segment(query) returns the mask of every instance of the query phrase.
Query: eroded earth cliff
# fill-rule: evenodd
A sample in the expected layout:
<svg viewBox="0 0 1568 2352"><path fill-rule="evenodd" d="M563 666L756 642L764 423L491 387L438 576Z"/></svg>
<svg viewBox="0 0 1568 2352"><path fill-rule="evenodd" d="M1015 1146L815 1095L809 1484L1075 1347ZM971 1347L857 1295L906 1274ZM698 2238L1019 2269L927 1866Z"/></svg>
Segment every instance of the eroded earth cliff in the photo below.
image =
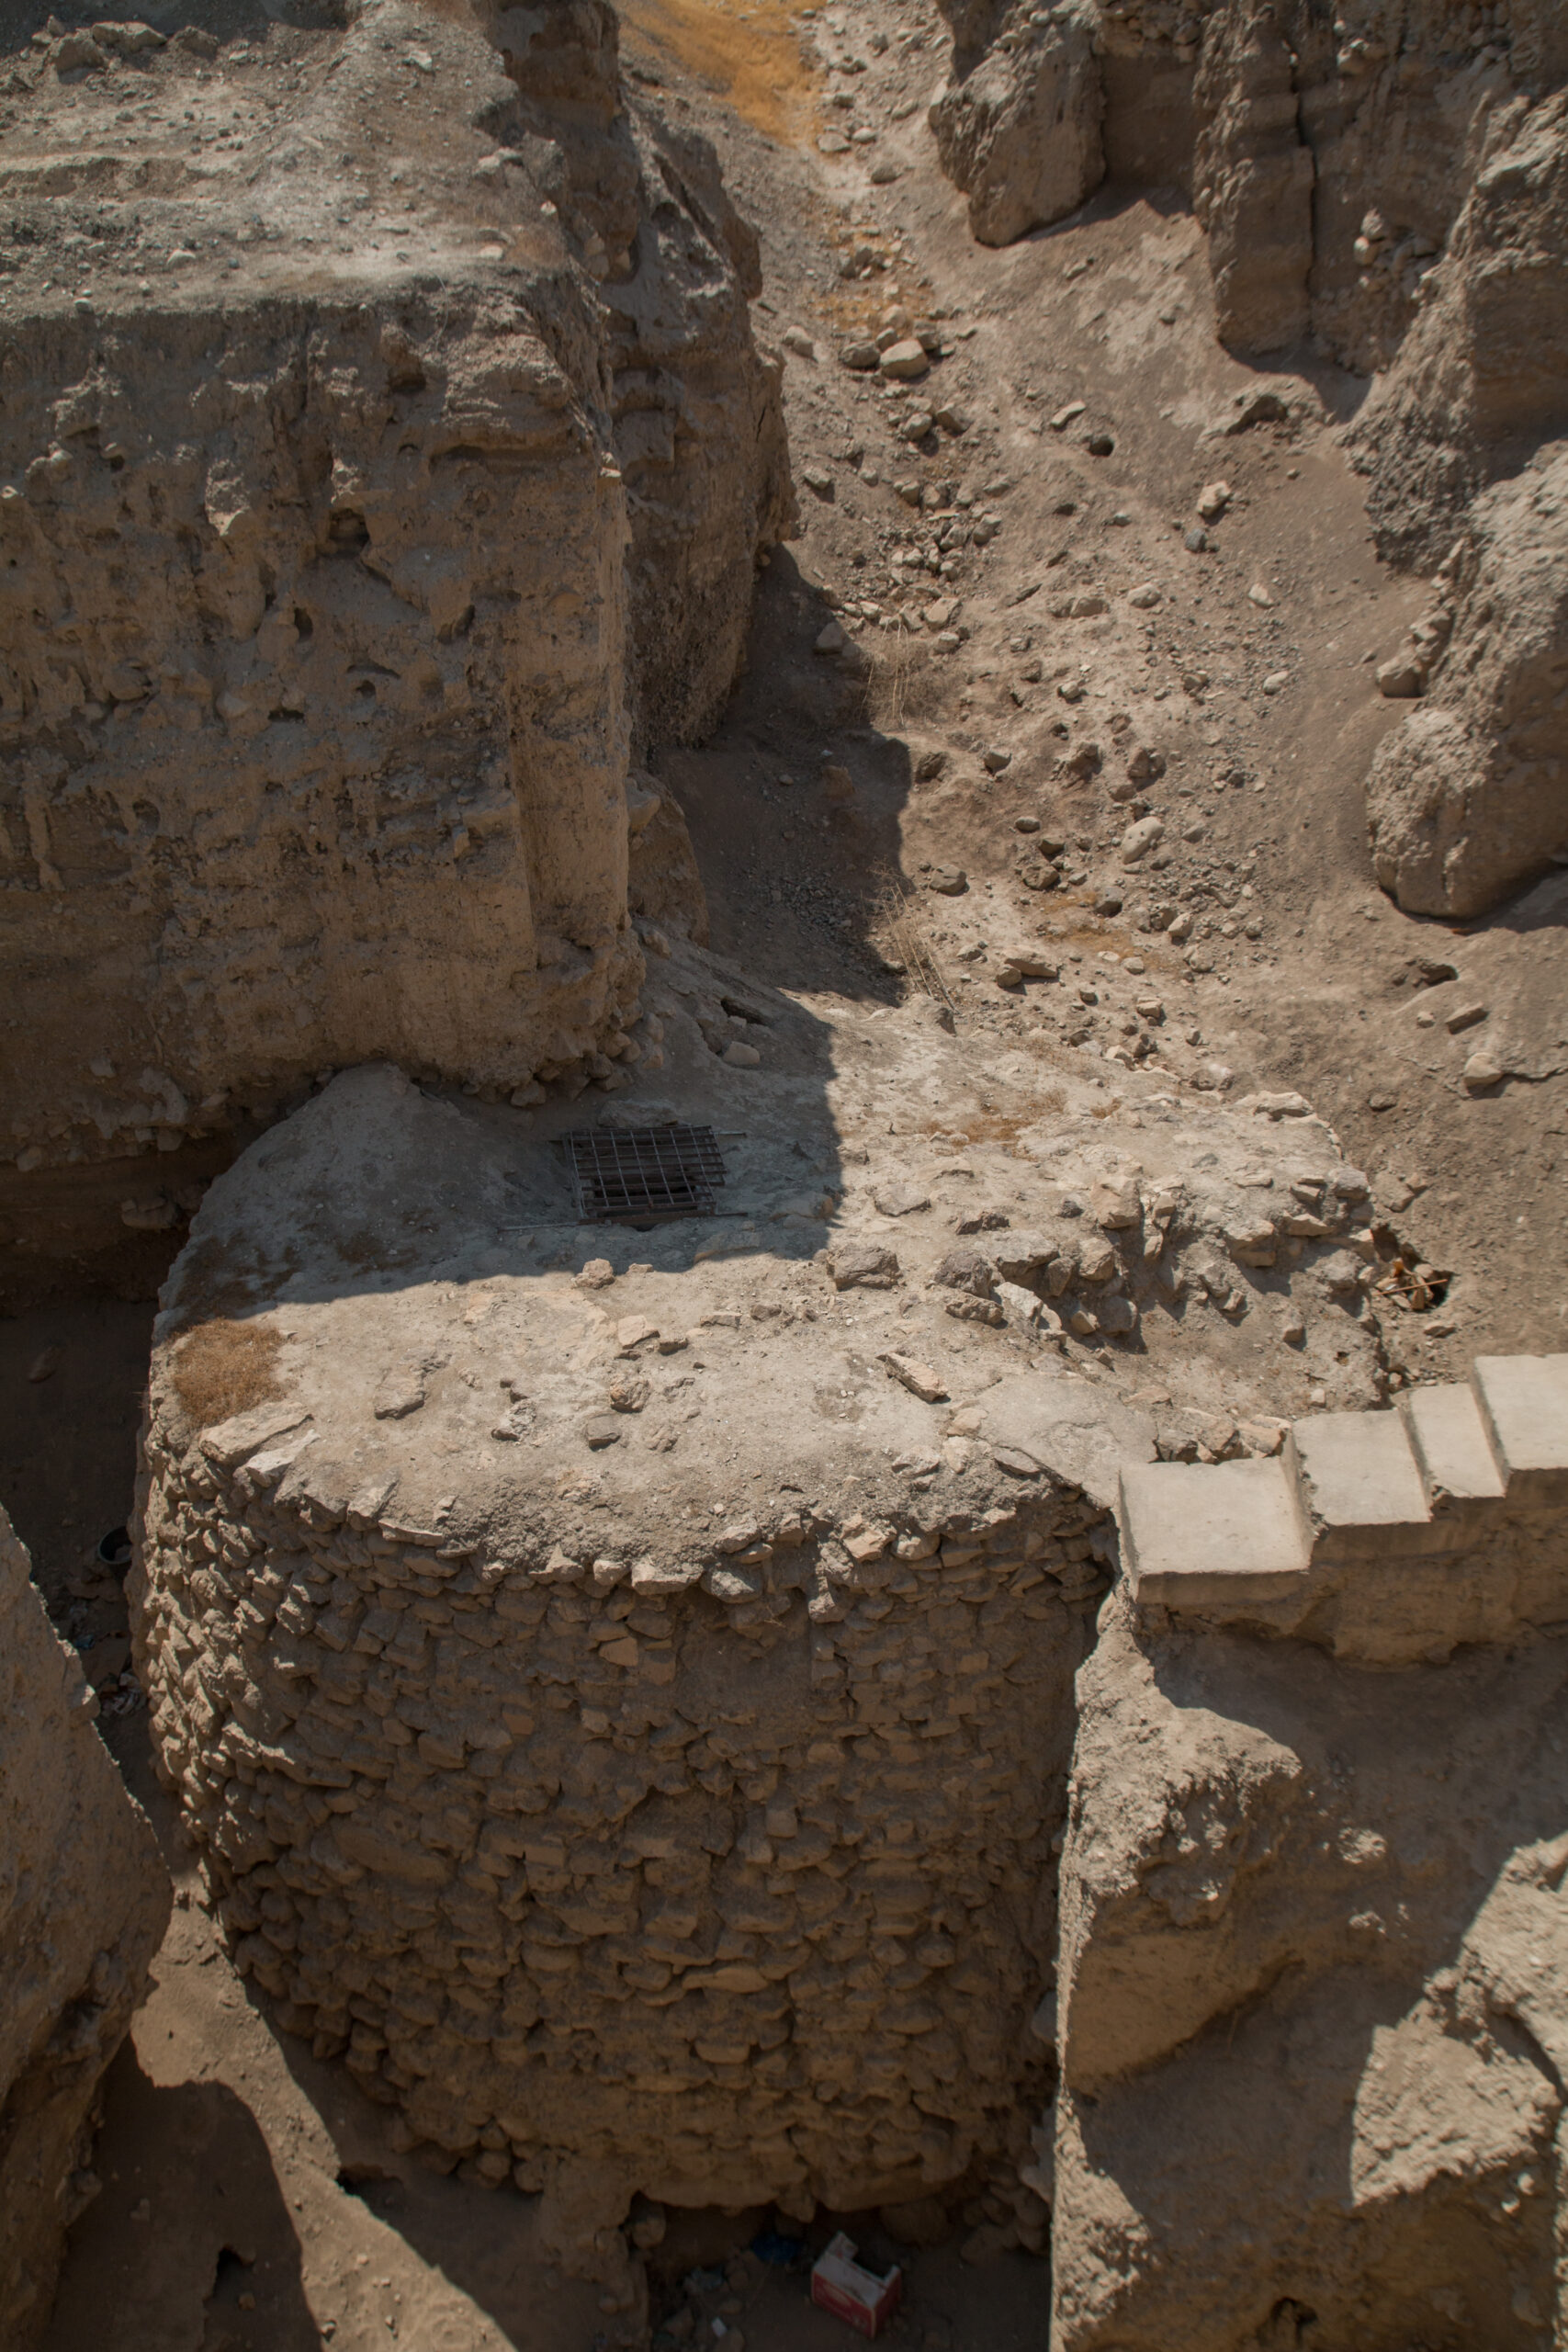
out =
<svg viewBox="0 0 1568 2352"><path fill-rule="evenodd" d="M1441 712L1414 718L1371 776L1368 799L1380 879L1404 908L1466 916L1497 904L1568 845L1568 792L1562 755L1568 696L1561 609L1568 587L1551 463L1568 423L1568 292L1563 275L1568 198L1568 36L1559 9L1534 0L1497 7L1371 0L1339 12L1239 0L1187 8L1105 0L1048 9L953 5L953 80L931 114L944 170L967 194L974 234L997 244L1074 213L1103 181L1181 189L1204 231L1218 335L1247 356L1303 348L1376 380L1348 433L1382 552L1427 571L1463 560L1472 577L1497 533L1507 541L1461 647L1429 636L1386 690L1419 695L1431 679ZM1525 469L1522 486L1466 512L1486 484Z"/></svg>
<svg viewBox="0 0 1568 2352"><path fill-rule="evenodd" d="M496 1097L622 1053L643 967L627 912L628 784L634 736L679 737L709 723L741 657L755 558L788 526L789 495L775 382L749 332L756 258L700 136L671 132L621 89L613 11L561 8L495 19L495 50L473 23L391 8L296 46L286 105L243 62L219 152L192 165L177 153L181 100L208 74L199 43L44 52L5 166L28 273L11 291L0 457L3 810L11 983L33 1010L6 1031L8 1143L21 1172L186 1144L274 1112L321 1071L383 1054ZM91 239L94 292L71 298L64 248ZM407 148L428 163L417 206L401 200Z"/></svg>
<svg viewBox="0 0 1568 2352"><path fill-rule="evenodd" d="M0 1510L0 1789L4 1789L5 1831L0 1846L0 2333L19 2352L37 2342L47 2324L67 2231L99 2190L93 2149L102 2080L147 1989L149 1969L170 1915L169 1883L147 1818L126 1791L93 1725L99 1708L76 1656L51 1629L29 1575L29 1558Z"/></svg>

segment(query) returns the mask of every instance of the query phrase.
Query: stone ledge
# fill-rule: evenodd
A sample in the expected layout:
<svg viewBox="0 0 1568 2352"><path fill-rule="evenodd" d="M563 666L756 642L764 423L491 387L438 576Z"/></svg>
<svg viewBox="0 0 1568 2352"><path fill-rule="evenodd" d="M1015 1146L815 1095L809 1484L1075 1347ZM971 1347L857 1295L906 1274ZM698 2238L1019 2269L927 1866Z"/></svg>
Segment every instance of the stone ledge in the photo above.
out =
<svg viewBox="0 0 1568 2352"><path fill-rule="evenodd" d="M1407 1427L1427 1494L1437 1508L1446 1496L1450 1506L1500 1502L1507 1488L1485 1427L1473 1388L1458 1383L1414 1388L1401 1401L1400 1409Z"/></svg>
<svg viewBox="0 0 1568 2352"><path fill-rule="evenodd" d="M1558 1504L1568 1499L1568 1353L1545 1357L1480 1357L1472 1366L1472 1383L1488 1440L1506 1479L1509 1501Z"/></svg>
<svg viewBox="0 0 1568 2352"><path fill-rule="evenodd" d="M1312 1562L1311 1539L1292 1471L1280 1458L1229 1462L1208 1467L1177 1464L1129 1465L1121 1474L1119 1513L1124 1569L1135 1599L1175 1608L1228 1609L1237 1604L1289 1599L1304 1592Z"/></svg>
<svg viewBox="0 0 1568 2352"><path fill-rule="evenodd" d="M1380 1414L1325 1413L1295 1422L1292 1431L1292 1452L1305 1510L1314 1531L1314 1560L1402 1555L1444 1548L1447 1530L1435 1519L1405 1425L1397 1411Z"/></svg>
<svg viewBox="0 0 1568 2352"><path fill-rule="evenodd" d="M1477 1359L1471 1385L1413 1390L1393 1412L1318 1415L1296 1423L1280 1459L1200 1467L1123 1465L1118 1485L1122 1571L1137 1604L1323 1641L1339 1656L1383 1664L1447 1657L1458 1643L1505 1638L1521 1624L1555 1623L1568 1608L1568 1550L1541 1514L1568 1496L1568 1355Z"/></svg>

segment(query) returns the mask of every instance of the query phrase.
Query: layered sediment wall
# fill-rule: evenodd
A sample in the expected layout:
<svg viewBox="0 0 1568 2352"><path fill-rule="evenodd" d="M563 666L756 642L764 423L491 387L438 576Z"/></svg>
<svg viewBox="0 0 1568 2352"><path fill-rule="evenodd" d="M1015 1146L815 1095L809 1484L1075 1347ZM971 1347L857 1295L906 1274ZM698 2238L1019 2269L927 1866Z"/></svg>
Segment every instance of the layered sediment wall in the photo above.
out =
<svg viewBox="0 0 1568 2352"><path fill-rule="evenodd" d="M5 633L12 691L10 953L28 1006L28 1053L5 1076L13 1139L33 1161L184 1138L286 1094L321 1066L380 1052L509 1091L544 1061L582 1055L630 1012L642 966L626 918L624 509L607 425L582 403L596 356L591 322L564 272L547 316L502 288L434 300L410 285L362 299L252 300L242 312L125 320L114 333L62 322L9 424L19 485L0 505L11 552Z"/></svg>
<svg viewBox="0 0 1568 2352"><path fill-rule="evenodd" d="M711 150L622 92L613 11L551 7L480 25L389 6L367 11L347 33L299 38L280 103L234 59L218 152L188 163L186 97L210 103L199 48L35 50L19 74L6 185L33 273L12 301L0 437L0 879L7 905L6 987L28 1016L0 1034L6 1149L20 1172L186 1148L296 1102L324 1071L380 1055L498 1097L621 1055L644 968L626 899L633 749L710 725L741 655L756 556L790 525L777 371L750 341L756 243L728 204ZM379 123L393 109L408 131L404 162L383 156ZM76 248L95 245L95 291L73 300Z"/></svg>

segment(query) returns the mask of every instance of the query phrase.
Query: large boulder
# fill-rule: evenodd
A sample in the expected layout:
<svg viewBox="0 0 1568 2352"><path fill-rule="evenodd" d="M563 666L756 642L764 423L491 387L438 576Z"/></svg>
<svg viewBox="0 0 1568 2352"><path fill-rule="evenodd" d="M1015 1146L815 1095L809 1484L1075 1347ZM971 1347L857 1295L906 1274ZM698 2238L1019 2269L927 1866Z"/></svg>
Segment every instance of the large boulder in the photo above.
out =
<svg viewBox="0 0 1568 2352"><path fill-rule="evenodd" d="M90 2164L98 2087L141 2001L170 1909L170 1890L150 1825L128 1792L93 1726L98 1705L75 1655L53 1632L31 1578L28 1556L0 1510L0 2343L16 2352L37 2342L48 2319L67 2229L96 2189Z"/></svg>
<svg viewBox="0 0 1568 2352"><path fill-rule="evenodd" d="M1481 913L1540 874L1554 854L1568 850L1568 456L1485 493L1472 508L1467 536L1445 570L1450 581L1451 632L1430 694L1382 743L1373 762L1367 786L1369 829L1378 880L1407 911L1453 917Z"/></svg>

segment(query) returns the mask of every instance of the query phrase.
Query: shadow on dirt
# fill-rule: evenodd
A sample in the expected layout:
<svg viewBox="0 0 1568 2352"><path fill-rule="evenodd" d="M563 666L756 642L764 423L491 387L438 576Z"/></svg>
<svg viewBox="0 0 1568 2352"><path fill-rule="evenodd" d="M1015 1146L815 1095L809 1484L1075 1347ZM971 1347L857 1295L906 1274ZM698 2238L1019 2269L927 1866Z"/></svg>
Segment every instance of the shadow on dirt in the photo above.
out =
<svg viewBox="0 0 1568 2352"><path fill-rule="evenodd" d="M684 812L708 900L713 946L772 985L788 990L833 992L868 1003L897 1003L905 990L890 948L888 918L909 886L900 870L902 823L912 783L913 759L902 725L917 715L930 650L918 634L880 628L848 591L834 604L781 546L761 579L744 667L715 734L700 747L656 751L651 764Z"/></svg>
<svg viewBox="0 0 1568 2352"><path fill-rule="evenodd" d="M300 2245L260 2126L236 2093L219 2083L155 2084L143 2071L133 2046L127 2042L107 2073L99 2162L108 2166L104 2188L73 2230L56 2305L40 2352L169 2352L174 2346L211 2352L317 2352L323 2340L303 2290Z"/></svg>

